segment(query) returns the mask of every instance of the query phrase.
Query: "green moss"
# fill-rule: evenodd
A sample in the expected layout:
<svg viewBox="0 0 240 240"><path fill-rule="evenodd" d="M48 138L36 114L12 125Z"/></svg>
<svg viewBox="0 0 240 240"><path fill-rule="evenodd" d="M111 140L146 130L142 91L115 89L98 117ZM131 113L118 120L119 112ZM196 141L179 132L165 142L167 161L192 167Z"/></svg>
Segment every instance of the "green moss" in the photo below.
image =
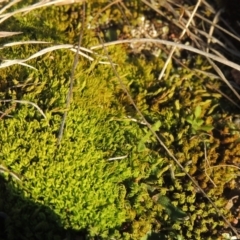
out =
<svg viewBox="0 0 240 240"><path fill-rule="evenodd" d="M198 190L161 147L139 117L119 83L117 78L109 65L100 65L96 62L90 63L81 56L76 70L71 105L66 110L66 96L68 92L72 65L74 57L68 50L59 50L27 62L39 71L21 66L1 69L0 98L29 100L39 105L46 115L46 119L30 105L10 103L1 103L1 111L9 111L12 117L5 116L0 122L0 155L1 163L21 178L21 184L13 180L6 174L5 179L9 180L8 188L14 188L14 196L10 196L7 202L0 200L0 210L4 209L13 220L12 227L20 226L21 221L13 214L19 209L27 209L27 203L15 198L20 195L38 205L46 206L59 217L57 221L62 228L85 232L89 239L97 237L104 239L140 239L150 232L164 235L166 239L173 239L177 236L182 236L188 239L208 239L207 233L210 228L214 237L218 235L218 230L222 228L222 220L215 221L217 214L215 209L199 194ZM151 61L141 57L129 56L124 45L108 48L119 75L129 91L138 107L182 165L199 183L202 188L208 192L218 207L223 208L226 202L222 195L225 184L234 178L237 169L217 166L231 162L239 147L235 140L239 138L223 124L218 124L223 118L220 114L219 100L221 96L206 88L206 83L221 86L218 80L199 75L190 70L170 66L168 72L162 81L156 80L164 62L164 58L155 58ZM74 42L80 28L77 19L71 20L70 12L74 12L79 5L68 7L54 7L33 12L23 17L21 15L9 20L8 29L23 29L25 35L15 38L19 40L35 38L59 43ZM48 233L50 238L56 234L46 223L46 212L40 208L35 213L23 214L24 222L31 216L31 225L26 224L22 230L34 240L38 234ZM43 47L28 45L2 49L2 53L8 58L26 58ZM83 41L86 47L99 41L91 31L86 31ZM58 136L63 114L67 110L67 119L62 140L58 146ZM118 19L121 13L114 7L101 17L103 22L110 17ZM91 2L89 9L95 14L106 2ZM201 57L195 63L200 68L208 67ZM142 7L131 1L125 4L131 8ZM110 158L126 156L122 159L109 161ZM14 239L13 232L9 231L9 239ZM214 130L201 127L209 125L213 126ZM35 230L31 232L29 226L33 226ZM213 189L212 181L218 187ZM194 121L201 124L196 127ZM200 105L201 111L196 112ZM216 130L222 129L219 134ZM42 28L37 27L42 23ZM227 144L227 148L221 148Z"/></svg>

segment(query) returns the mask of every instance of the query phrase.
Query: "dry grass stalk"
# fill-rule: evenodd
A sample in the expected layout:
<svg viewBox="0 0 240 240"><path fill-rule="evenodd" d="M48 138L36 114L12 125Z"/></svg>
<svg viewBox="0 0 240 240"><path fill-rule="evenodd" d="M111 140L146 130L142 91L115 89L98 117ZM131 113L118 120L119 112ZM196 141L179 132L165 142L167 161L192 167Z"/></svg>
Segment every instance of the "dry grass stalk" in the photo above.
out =
<svg viewBox="0 0 240 240"><path fill-rule="evenodd" d="M181 39L182 39L186 32L193 19L198 8L200 6L201 0L198 0L197 4L196 4L194 9L186 25L179 38L177 43L179 43ZM166 70L168 65L171 60L173 55L177 48L178 47L174 46L173 47L170 52L161 72L158 78L159 82L161 80Z"/></svg>
<svg viewBox="0 0 240 240"><path fill-rule="evenodd" d="M5 32L1 31L0 34L0 38L8 37L16 35L23 33L21 32Z"/></svg>

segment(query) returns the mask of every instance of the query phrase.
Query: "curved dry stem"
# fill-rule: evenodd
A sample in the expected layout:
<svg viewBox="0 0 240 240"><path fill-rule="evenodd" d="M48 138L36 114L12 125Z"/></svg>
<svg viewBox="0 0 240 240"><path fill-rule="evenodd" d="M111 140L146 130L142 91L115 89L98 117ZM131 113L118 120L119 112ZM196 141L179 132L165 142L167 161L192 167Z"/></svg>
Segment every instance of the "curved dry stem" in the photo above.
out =
<svg viewBox="0 0 240 240"><path fill-rule="evenodd" d="M15 4L21 1L22 0L15 0L11 2L4 7L0 10L0 14L1 14L7 10L9 8Z"/></svg>
<svg viewBox="0 0 240 240"><path fill-rule="evenodd" d="M187 23L180 36L178 40L178 42L182 39L186 32L193 19L194 16L199 6L200 6L201 0L198 0L197 4L196 4L194 9ZM177 48L176 46L172 46L174 47L172 48L164 65L158 78L159 82L161 80L166 70L168 65L171 60L172 57L174 53Z"/></svg>
<svg viewBox="0 0 240 240"><path fill-rule="evenodd" d="M66 108L69 108L70 104L71 104L73 88L74 80L74 76L75 70L77 66L79 58L80 49L82 49L81 47L83 35L84 29L85 18L86 8L85 4L83 4L83 8L82 8L84 15L83 15L81 32L80 32L78 41L78 45L76 49L75 48L76 52L74 59L71 71L70 84L68 93L66 99ZM57 143L60 144L63 134L66 121L67 117L67 111L65 111L62 119L58 135L58 138ZM87 56L88 55L84 56L87 57Z"/></svg>
<svg viewBox="0 0 240 240"><path fill-rule="evenodd" d="M9 170L9 169L2 165L0 165L0 173L6 173L10 174L13 178L20 182L21 182L21 180L18 175L18 174L15 173Z"/></svg>
<svg viewBox="0 0 240 240"><path fill-rule="evenodd" d="M19 100L9 99L7 100L0 100L0 102L12 102L24 104L29 104L36 108L45 119L47 119L46 115L44 113L38 105L32 102L25 100Z"/></svg>
<svg viewBox="0 0 240 240"><path fill-rule="evenodd" d="M22 8L9 13L1 14L0 15L0 23L4 22L4 21L13 16L19 13L24 13L29 12L33 10L54 5L63 5L78 2L84 2L84 0L63 0L52 0L54 1L47 0L43 0L35 4L25 7ZM0 13L2 13L10 7L20 1L21 0L15 0L15 1L10 3L1 10Z"/></svg>
<svg viewBox="0 0 240 240"><path fill-rule="evenodd" d="M210 166L207 168L205 169L207 170L215 168L228 167L235 168L239 170L240 170L240 167L238 167L234 165L222 164L224 165Z"/></svg>
<svg viewBox="0 0 240 240"><path fill-rule="evenodd" d="M0 34L0 38L8 37L16 35L23 33L21 32L11 32L1 31Z"/></svg>
<svg viewBox="0 0 240 240"><path fill-rule="evenodd" d="M203 141L204 145L204 152L205 164L205 168L204 170L205 174L213 185L214 187L218 187L216 185L210 176L212 172L210 172L210 174L207 173L207 169L210 169L210 165L207 155L207 147L205 141ZM206 167L207 165L208 167L208 168Z"/></svg>
<svg viewBox="0 0 240 240"><path fill-rule="evenodd" d="M213 54L205 52L196 48L182 44L169 41L165 40L153 39L142 38L138 39L132 39L120 40L102 44L103 45L97 45L90 48L92 50L101 48L114 45L127 43L140 42L150 42L158 44L162 44L170 46L174 46L178 48L187 50L201 55L214 60L221 63L225 65L233 68L239 71L240 71L240 65L226 59L224 59ZM238 99L240 100L240 97L238 93L237 92L225 78L222 78L222 79L228 86L233 92Z"/></svg>
<svg viewBox="0 0 240 240"><path fill-rule="evenodd" d="M64 44L60 45L57 45L43 49L36 53L25 59L6 60L4 60L2 64L1 63L0 68L3 68L11 66L17 64L24 65L33 68L32 66L23 63L25 62L43 55L50 52L57 50L68 49L81 55L91 61L95 60L94 59L83 52L83 51L93 53L93 51L83 47L78 48L80 49L76 49L74 45L70 44ZM21 45L23 43L27 44L30 43L50 43L48 42L29 41L27 42L21 42L9 43L4 45L5 47L17 45ZM99 63L104 64L110 64L107 62L99 61Z"/></svg>
<svg viewBox="0 0 240 240"><path fill-rule="evenodd" d="M90 49L94 50L95 49L99 49L105 47L121 44L127 43L142 42L140 43L150 42L158 44L163 44L169 46L174 46L178 48L187 50L201 55L212 59L225 65L233 68L240 71L240 65L237 64L229 60L223 59L215 55L208 53L205 52L196 48L179 43L171 42L171 41L156 39L140 38L138 39L131 39L119 40L106 43L97 45L90 48Z"/></svg>

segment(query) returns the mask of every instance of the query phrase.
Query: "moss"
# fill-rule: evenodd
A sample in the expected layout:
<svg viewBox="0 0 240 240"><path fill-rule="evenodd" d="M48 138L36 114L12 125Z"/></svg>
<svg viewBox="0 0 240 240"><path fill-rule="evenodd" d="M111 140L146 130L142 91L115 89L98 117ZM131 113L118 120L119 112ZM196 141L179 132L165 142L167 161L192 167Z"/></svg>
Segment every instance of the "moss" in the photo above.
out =
<svg viewBox="0 0 240 240"><path fill-rule="evenodd" d="M73 59L74 55L65 50L60 50L28 62L39 70L38 71L19 66L1 69L0 94L2 98L31 100L40 106L46 115L46 120L32 106L10 103L1 105L3 111L8 111L13 117L3 117L0 122L1 135L0 158L2 164L21 176L22 184L11 180L10 176L5 176L9 181L9 187L14 187L16 196L21 194L32 202L46 206L59 216L58 221L63 228L86 232L88 239L99 237L103 239L140 239L150 232L165 235L166 239L173 239L177 236L183 236L187 239L208 239L207 232L211 229L212 237L218 236L218 230L222 228L223 221L217 218L216 210L205 200L185 174L172 160L152 136L148 128L144 125L120 85L110 66L100 65L96 61L92 63L81 57L76 70L71 106L66 110L66 96L68 92ZM232 160L239 148L235 131L231 131L228 122L223 122L219 100L222 96L205 87L206 83L221 87L219 80L200 75L193 71L176 67L174 62L161 82L156 79L164 63L164 56L150 60L144 57L138 58L129 55L124 46L116 46L109 49L113 62L117 63L116 69L138 107L170 150L189 173L211 197L222 210L226 202L222 195L225 184L234 178L237 169L220 166L227 164L236 164L239 159ZM73 21L71 15L80 5L55 7L33 12L23 17L21 15L9 20L9 24L4 24L10 29L24 29L23 39L51 40L56 43L74 42L80 29L77 18ZM41 210L34 215L32 223L36 231L31 232L27 223L23 231L37 239L36 232L48 232L49 236L55 234L46 226L45 217L46 213ZM25 58L41 49L41 45L34 46L30 45L9 48L1 50L7 58ZM21 208L25 209L27 204L12 197L0 203L0 210L4 207L14 221L13 228L19 224L20 219L14 219L14 212ZM56 144L64 110L68 113L63 138L60 145ZM120 13L115 6L102 15L102 22L119 17ZM88 8L93 16L100 8L106 5L105 1L99 2L91 1ZM95 44L98 40L91 31L86 31L83 41L85 45ZM200 56L195 65L201 69L209 67ZM200 127L193 130L195 124L186 120L190 117L201 122ZM137 5L137 1L126 2L126 6L141 9L141 5ZM108 159L121 156L127 156L122 159L112 161ZM206 130L201 127L211 125L214 129ZM201 106L201 111L196 115L197 106ZM9 239L14 239L10 232ZM213 189L213 183L218 187ZM15 38L20 41L21 36Z"/></svg>

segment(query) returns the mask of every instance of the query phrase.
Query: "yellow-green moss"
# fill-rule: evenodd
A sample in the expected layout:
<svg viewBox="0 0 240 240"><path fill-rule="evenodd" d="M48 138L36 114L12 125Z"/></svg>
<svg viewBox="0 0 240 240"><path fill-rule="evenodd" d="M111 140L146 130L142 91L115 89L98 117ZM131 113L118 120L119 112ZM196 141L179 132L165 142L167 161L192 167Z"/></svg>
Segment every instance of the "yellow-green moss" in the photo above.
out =
<svg viewBox="0 0 240 240"><path fill-rule="evenodd" d="M68 90L74 55L66 50L59 50L28 62L32 66L36 67L38 71L21 66L15 66L1 70L0 93L1 98L27 100L38 104L47 116L46 120L32 106L12 103L1 104L2 111L7 111L12 117L5 116L0 122L1 136L0 163L21 176L22 184L9 180L9 187L16 187L15 192L34 202L48 207L58 215L62 227L66 229L85 230L89 238L100 237L104 239L140 239L151 232L164 235L166 239L173 239L177 236L182 236L188 239L208 239L207 232L211 228L212 238L218 235L218 229L222 228L223 223L221 219L216 223L216 210L198 192L196 188L151 135L149 129L144 126L109 65L99 65L96 60L93 64L81 56L75 74L73 96L70 108L66 109L66 97ZM218 126L222 119L219 100L222 96L211 91L205 84L221 85L218 80L199 75L195 72L172 65L162 81L157 81L157 77L165 61L161 57L148 61L145 57L138 58L129 55L123 45L108 48L119 75L139 108L150 123L155 124L155 130L167 146L174 154L178 160L209 194L218 207L222 208L226 202L222 195L225 184L233 179L237 170L229 167L220 167L222 165L238 163L238 159L233 160L234 154L238 152L239 146L234 135L225 124ZM74 43L80 29L77 18L72 22L71 12L75 11L79 5L70 7L54 7L33 12L24 16L20 15L9 20L8 30L21 30L25 33L15 39L31 39L35 37L39 40L50 40L54 43ZM25 58L41 49L42 45L34 46L30 45L1 49L6 58ZM9 198L8 202L0 201L0 212L4 208L18 225L20 219L14 219L14 211L22 206L22 202L13 203L16 198ZM93 31L85 29L83 43L87 46L99 42ZM57 139L64 111L67 111L67 120L62 141L58 146ZM119 18L119 11L114 7L101 16L103 22L110 18ZM106 5L106 1L96 2L90 3L91 15ZM35 223L43 237L46 219L38 217ZM196 67L202 68L209 67L200 56L196 61ZM120 160L108 161L111 157L127 156ZM201 121L199 127L194 127L194 121ZM201 105L201 111L196 116L195 111ZM134 8L137 1L126 5ZM215 130L203 128L210 125ZM213 189L213 182L217 187ZM29 231L27 225L25 231Z"/></svg>

